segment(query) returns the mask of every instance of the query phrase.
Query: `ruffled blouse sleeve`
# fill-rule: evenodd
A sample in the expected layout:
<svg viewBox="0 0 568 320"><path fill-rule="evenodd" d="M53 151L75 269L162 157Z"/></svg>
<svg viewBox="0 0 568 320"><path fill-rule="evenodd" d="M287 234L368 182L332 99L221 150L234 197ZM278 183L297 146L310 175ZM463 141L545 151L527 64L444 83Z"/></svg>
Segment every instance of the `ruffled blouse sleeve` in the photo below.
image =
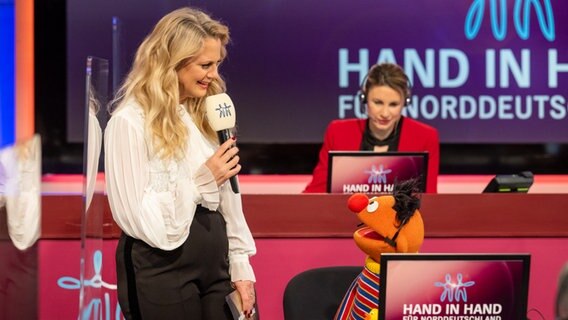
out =
<svg viewBox="0 0 568 320"><path fill-rule="evenodd" d="M231 278L232 281L245 280L256 281L254 272L249 260L250 257L256 254L256 248L255 243L245 218L243 211L241 198L240 194L233 193L229 183L225 183L221 187L220 191L221 195L220 211L224 217L227 227L227 231L229 243L229 262Z"/></svg>

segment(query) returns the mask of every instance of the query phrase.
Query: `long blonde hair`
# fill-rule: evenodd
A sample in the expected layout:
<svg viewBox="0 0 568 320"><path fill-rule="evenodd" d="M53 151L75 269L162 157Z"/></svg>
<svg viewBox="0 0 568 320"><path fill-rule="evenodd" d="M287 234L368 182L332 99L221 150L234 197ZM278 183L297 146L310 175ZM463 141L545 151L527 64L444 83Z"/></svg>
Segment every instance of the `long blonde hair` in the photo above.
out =
<svg viewBox="0 0 568 320"><path fill-rule="evenodd" d="M206 38L220 39L222 46L221 59L226 56L226 46L229 41L229 34L228 27L199 10L190 8L180 8L166 15L157 23L153 30L144 40L137 50L132 68L118 92L113 104L121 104L133 96L142 107L145 117L146 132L151 136L154 150L160 157L165 159L182 157L184 152L188 135L187 129L184 125L178 111L180 103L179 86L177 71L196 56L202 48ZM204 98L188 98L184 103L200 131L208 138L213 141L217 139L215 133L208 124L205 117ZM219 77L209 85L206 96L220 93L225 91L225 81Z"/></svg>

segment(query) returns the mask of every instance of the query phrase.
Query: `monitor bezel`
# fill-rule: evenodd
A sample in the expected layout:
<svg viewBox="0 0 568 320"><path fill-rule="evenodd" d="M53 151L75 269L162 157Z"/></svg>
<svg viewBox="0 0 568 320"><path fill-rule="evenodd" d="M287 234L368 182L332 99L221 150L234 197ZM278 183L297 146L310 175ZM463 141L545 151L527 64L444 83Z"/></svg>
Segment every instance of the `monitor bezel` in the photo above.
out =
<svg viewBox="0 0 568 320"><path fill-rule="evenodd" d="M380 273L379 307L379 315L378 320L386 320L386 287L388 284L387 280L388 270L388 263L391 261L479 261L508 261L517 260L522 261L523 267L521 294L521 310L525 315L528 311L528 298L530 275L530 269L531 253L382 253L380 261Z"/></svg>

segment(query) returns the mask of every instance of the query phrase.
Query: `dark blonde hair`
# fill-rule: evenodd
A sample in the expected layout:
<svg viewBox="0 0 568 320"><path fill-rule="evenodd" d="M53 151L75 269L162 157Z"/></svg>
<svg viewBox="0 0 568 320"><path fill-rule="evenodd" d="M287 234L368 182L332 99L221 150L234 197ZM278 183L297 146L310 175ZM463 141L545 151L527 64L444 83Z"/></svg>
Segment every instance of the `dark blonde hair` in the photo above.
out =
<svg viewBox="0 0 568 320"><path fill-rule="evenodd" d="M154 151L163 158L182 157L188 137L187 129L178 114L178 107L180 103L178 70L197 56L207 38L220 39L222 46L221 59L226 57L226 46L229 41L229 28L200 10L189 8L180 8L162 17L152 31L144 40L137 50L132 68L117 94L114 103L122 104L130 97L134 97L142 107L145 117L146 132L151 135ZM207 123L203 106L204 98L188 98L184 103L197 126L209 139L216 140L216 135ZM220 93L225 91L225 83L222 78L216 78L210 85L207 91L207 96Z"/></svg>
<svg viewBox="0 0 568 320"><path fill-rule="evenodd" d="M404 71L399 65L392 63L382 63L380 64L376 64L371 67L368 73L361 89L364 97L367 97L370 89L376 86L387 86L395 90L400 93L405 105L408 104L411 94L411 86L408 78Z"/></svg>

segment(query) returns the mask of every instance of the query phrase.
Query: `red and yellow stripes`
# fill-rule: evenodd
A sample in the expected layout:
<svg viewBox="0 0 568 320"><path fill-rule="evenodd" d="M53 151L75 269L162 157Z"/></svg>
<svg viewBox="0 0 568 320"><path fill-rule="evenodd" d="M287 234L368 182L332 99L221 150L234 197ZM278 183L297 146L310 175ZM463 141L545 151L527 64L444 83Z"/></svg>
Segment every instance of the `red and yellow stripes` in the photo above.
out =
<svg viewBox="0 0 568 320"><path fill-rule="evenodd" d="M339 320L363 320L372 309L378 309L379 279L379 275L373 272L366 266L362 272L349 288L340 305L334 319Z"/></svg>

